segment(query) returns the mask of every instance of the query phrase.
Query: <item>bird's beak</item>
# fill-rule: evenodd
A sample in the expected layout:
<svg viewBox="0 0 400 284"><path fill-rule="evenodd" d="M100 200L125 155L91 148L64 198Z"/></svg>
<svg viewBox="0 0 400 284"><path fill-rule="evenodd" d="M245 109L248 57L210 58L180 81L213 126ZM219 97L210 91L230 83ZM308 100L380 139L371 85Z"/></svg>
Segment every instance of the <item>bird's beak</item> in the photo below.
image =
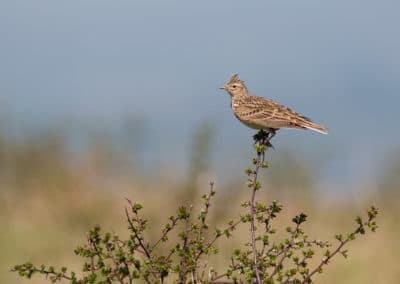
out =
<svg viewBox="0 0 400 284"><path fill-rule="evenodd" d="M221 87L218 89L225 90L228 88L225 86Z"/></svg>

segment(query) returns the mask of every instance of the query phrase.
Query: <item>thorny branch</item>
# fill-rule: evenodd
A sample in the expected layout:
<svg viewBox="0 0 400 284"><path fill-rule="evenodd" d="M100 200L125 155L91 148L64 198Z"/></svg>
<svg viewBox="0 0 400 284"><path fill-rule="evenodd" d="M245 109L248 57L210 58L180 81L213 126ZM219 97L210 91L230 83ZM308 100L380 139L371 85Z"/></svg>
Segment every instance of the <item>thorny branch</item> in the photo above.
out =
<svg viewBox="0 0 400 284"><path fill-rule="evenodd" d="M210 206L211 204L211 199L214 194L215 194L214 187L214 182L210 182L210 187L208 195L205 196L205 208L201 210L200 216L201 222L200 228L198 234L198 238L199 238L204 235L203 234L205 228L209 228L208 227L206 223L206 219L208 215Z"/></svg>
<svg viewBox="0 0 400 284"><path fill-rule="evenodd" d="M251 217L250 221L251 229L251 241L253 253L254 268L257 280L257 284L262 284L261 280L260 273L258 265L258 256L256 244L256 240L255 233L256 229L255 224L255 217L256 213L255 202L256 191L262 187L258 181L258 175L260 168L265 167L265 153L268 148L273 146L270 141L275 134L274 130L267 132L262 130L254 136L254 140L257 153L257 157L254 162L255 167L252 173L252 180L249 180L249 184L252 189L252 193L250 201L250 213Z"/></svg>
<svg viewBox="0 0 400 284"><path fill-rule="evenodd" d="M140 246L143 250L145 254L149 261L151 261L152 257L148 248L148 246L143 243L142 238L138 233L138 230L142 230L143 228L143 223L138 215L136 208L135 210L135 205L128 199L126 199L130 205L130 206L136 217L136 219L135 219L138 224L139 228L135 227L130 216L128 212L127 208L125 208L125 213L131 232L133 232L136 239L138 241ZM156 279L158 278L156 274L150 266L149 268L152 274Z"/></svg>
<svg viewBox="0 0 400 284"><path fill-rule="evenodd" d="M336 238L339 242L338 246L332 253L328 253L322 260L320 264L306 276L302 283L303 284L309 283L311 281L311 277L320 271L324 265L327 265L330 259L331 259L342 250L343 246L355 239L356 234L365 234L365 227L369 228L374 232L377 228L374 220L378 214L378 210L376 207L372 206L368 213L368 217L367 221L363 222L360 216L356 218L356 222L358 223L358 227L344 239L341 235L337 235ZM346 253L342 252L345 257L347 257Z"/></svg>

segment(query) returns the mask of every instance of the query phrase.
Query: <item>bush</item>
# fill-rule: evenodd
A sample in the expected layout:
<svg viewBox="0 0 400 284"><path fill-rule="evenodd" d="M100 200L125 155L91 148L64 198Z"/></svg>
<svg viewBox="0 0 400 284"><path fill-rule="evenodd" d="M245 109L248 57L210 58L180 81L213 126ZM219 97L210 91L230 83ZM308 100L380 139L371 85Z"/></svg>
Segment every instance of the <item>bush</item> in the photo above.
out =
<svg viewBox="0 0 400 284"><path fill-rule="evenodd" d="M260 170L269 168L265 158L273 134L261 131L254 136L254 145L257 155L252 159L253 167L245 170L248 177L247 185L250 191L250 199L241 204L247 213L228 222L224 228L211 231L211 227L207 222L212 202L216 192L212 181L208 192L202 196L202 207L200 212L195 213L192 206L180 206L175 216L170 216L159 237L155 242L151 242L146 238L145 233L148 223L141 215L143 208L141 204L127 200L125 211L130 236L123 238L109 232L103 232L99 226L94 227L87 236L87 243L75 249L75 254L83 258L84 263L80 274L70 271L65 266L58 270L52 266L37 266L30 263L15 265L12 270L23 277L30 278L35 274L42 274L50 282L67 281L73 284L84 283L133 283L139 280L149 283L297 283L312 283L316 275L323 272L323 268L336 255L347 257L348 251L344 247L359 235L364 234L369 230L375 232L377 226L375 220L379 211L373 206L369 209L366 217L355 217L356 224L354 230L346 234L339 234L335 236L337 243L334 245L329 242L309 238L303 229L303 225L307 220L307 215L300 213L292 219L292 223L285 226L287 237L282 239L277 237L274 224L282 209L282 205L275 201L268 204L256 199L256 192L262 188L258 179ZM219 253L218 240L222 238L229 239L233 237L238 226L244 224L250 227L250 242L232 252L229 266L223 271L215 271L205 260ZM160 246L163 242L168 248L167 253L161 251ZM172 243L167 241L174 235L178 241ZM318 259L319 254L323 255L322 259Z"/></svg>

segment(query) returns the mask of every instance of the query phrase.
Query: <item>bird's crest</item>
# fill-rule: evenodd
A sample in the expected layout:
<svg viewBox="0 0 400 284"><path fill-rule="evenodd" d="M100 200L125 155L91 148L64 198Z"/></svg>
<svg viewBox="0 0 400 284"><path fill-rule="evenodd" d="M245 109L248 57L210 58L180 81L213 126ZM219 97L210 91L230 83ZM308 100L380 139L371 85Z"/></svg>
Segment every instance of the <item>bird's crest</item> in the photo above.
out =
<svg viewBox="0 0 400 284"><path fill-rule="evenodd" d="M236 74L232 76L228 84L238 83L242 83L242 84L245 82L239 79L239 74Z"/></svg>

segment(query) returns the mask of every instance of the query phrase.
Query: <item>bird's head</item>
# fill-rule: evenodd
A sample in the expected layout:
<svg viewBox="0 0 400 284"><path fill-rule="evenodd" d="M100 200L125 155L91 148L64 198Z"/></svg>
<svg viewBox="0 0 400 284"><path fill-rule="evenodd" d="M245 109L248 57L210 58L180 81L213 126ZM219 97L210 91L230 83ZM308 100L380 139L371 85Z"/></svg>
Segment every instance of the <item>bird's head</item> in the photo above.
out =
<svg viewBox="0 0 400 284"><path fill-rule="evenodd" d="M229 82L219 89L227 90L226 91L233 97L239 95L247 95L248 93L247 89L245 85L244 81L240 80L238 74L236 74L232 76Z"/></svg>

